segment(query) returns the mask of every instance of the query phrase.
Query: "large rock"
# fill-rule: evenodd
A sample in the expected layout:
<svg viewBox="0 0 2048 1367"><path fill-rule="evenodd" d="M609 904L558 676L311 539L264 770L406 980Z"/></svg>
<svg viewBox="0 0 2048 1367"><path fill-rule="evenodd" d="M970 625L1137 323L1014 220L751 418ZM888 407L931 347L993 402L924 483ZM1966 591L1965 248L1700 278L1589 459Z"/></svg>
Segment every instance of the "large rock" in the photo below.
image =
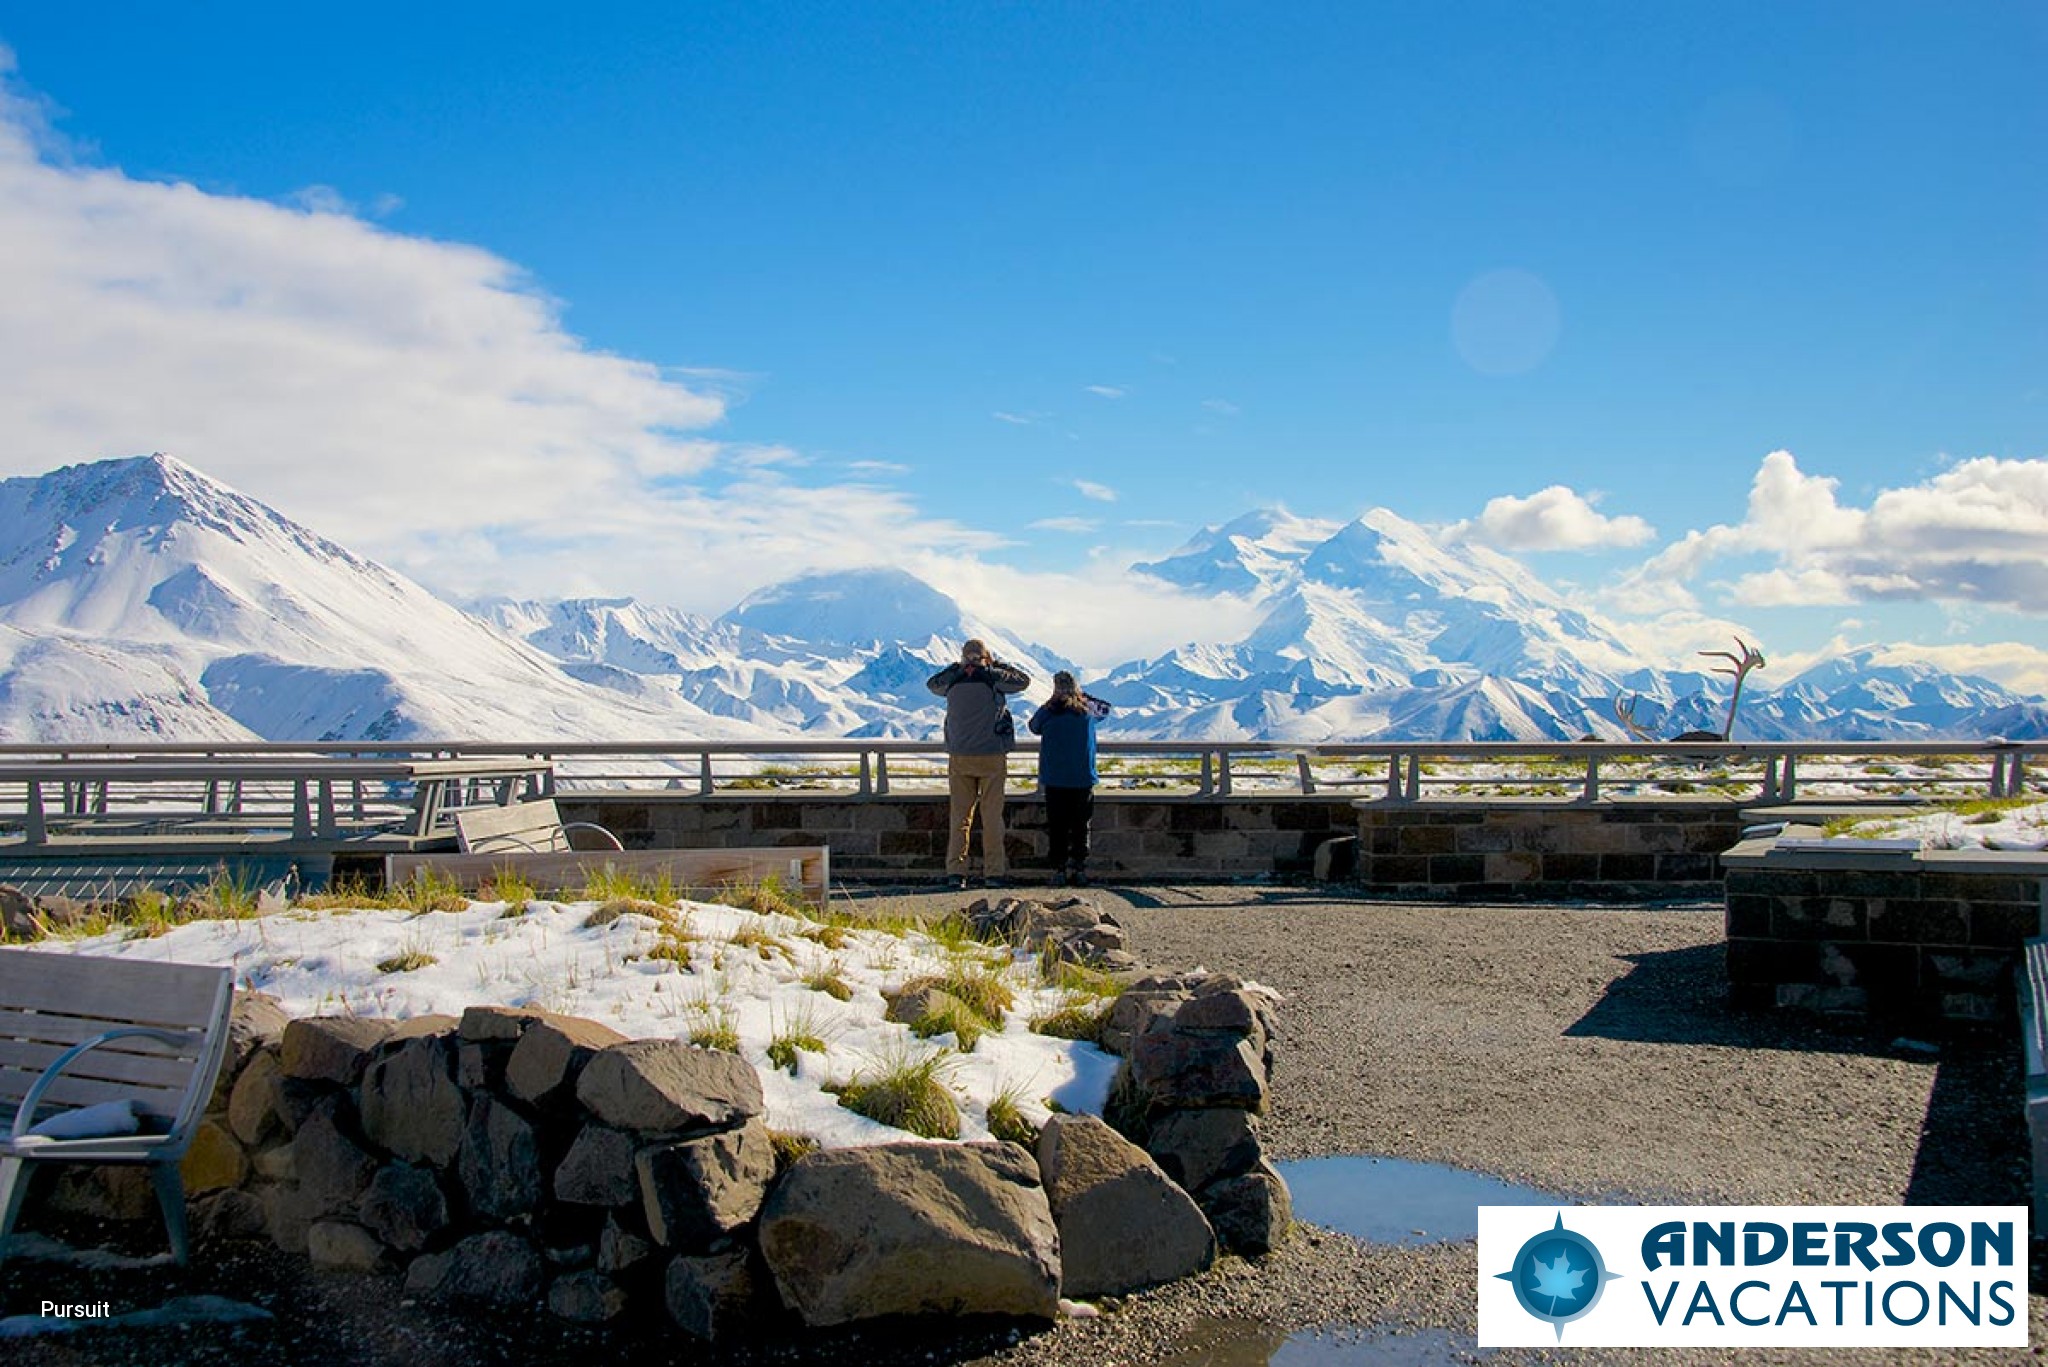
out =
<svg viewBox="0 0 2048 1367"><path fill-rule="evenodd" d="M457 1172L472 1209L492 1219L506 1219L535 1210L543 1192L538 1138L532 1125L505 1104L487 1095L478 1095L471 1107L457 1159Z"/></svg>
<svg viewBox="0 0 2048 1367"><path fill-rule="evenodd" d="M575 1092L583 1105L608 1125L645 1134L687 1134L730 1128L762 1112L764 1106L760 1078L746 1061L729 1053L698 1048L676 1040L645 1039L616 1044L597 1053L581 1071Z"/></svg>
<svg viewBox="0 0 2048 1367"><path fill-rule="evenodd" d="M227 1128L214 1119L205 1119L196 1127L191 1145L180 1164L180 1175L187 1192L194 1195L210 1191L239 1188L249 1173L249 1163L246 1153Z"/></svg>
<svg viewBox="0 0 2048 1367"><path fill-rule="evenodd" d="M738 1248L715 1254L678 1256L669 1264L664 1281L664 1299L671 1318L683 1330L705 1341L719 1340L758 1325L771 1310L765 1278L759 1272L753 1250Z"/></svg>
<svg viewBox="0 0 2048 1367"><path fill-rule="evenodd" d="M464 1098L452 1075L450 1051L445 1037L414 1038L373 1063L365 1073L361 1090L361 1116L366 1137L398 1159L444 1167L454 1159L462 1143L465 1121Z"/></svg>
<svg viewBox="0 0 2048 1367"><path fill-rule="evenodd" d="M1053 1318L1058 1312L1059 1269L1058 1236L1034 1160L1020 1147L998 1143L942 1144L906 1143L820 1151L797 1162L771 1192L758 1221L761 1249L784 1301L815 1327L892 1314L995 1314Z"/></svg>
<svg viewBox="0 0 2048 1367"><path fill-rule="evenodd" d="M553 1193L559 1201L592 1206L623 1206L635 1200L640 1191L634 1161L637 1142L632 1134L595 1123L585 1124L552 1176Z"/></svg>
<svg viewBox="0 0 2048 1367"><path fill-rule="evenodd" d="M342 1125L343 1106L332 1100L314 1110L297 1132L293 1142L293 1166L305 1211L312 1217L352 1213L357 1200L372 1179L378 1164Z"/></svg>
<svg viewBox="0 0 2048 1367"><path fill-rule="evenodd" d="M528 1307L540 1297L545 1275L542 1257L527 1240L507 1230L494 1230L467 1238L445 1252L417 1257L408 1269L405 1285L407 1294L433 1300L471 1303L498 1309L513 1310Z"/></svg>
<svg viewBox="0 0 2048 1367"><path fill-rule="evenodd" d="M190 1204L190 1230L195 1241L203 1243L225 1240L243 1240L261 1238L266 1232L264 1202L256 1193L246 1190L221 1190L192 1200Z"/></svg>
<svg viewBox="0 0 2048 1367"><path fill-rule="evenodd" d="M228 1126L238 1139L248 1146L262 1145L283 1130L283 1120L279 1113L279 1084L281 1073L276 1050L266 1049L253 1054L234 1082L227 1105Z"/></svg>
<svg viewBox="0 0 2048 1367"><path fill-rule="evenodd" d="M596 1269L611 1274L621 1273L638 1265L654 1254L656 1249L652 1242L622 1222L618 1212L614 1211L608 1216L597 1243L595 1261Z"/></svg>
<svg viewBox="0 0 2048 1367"><path fill-rule="evenodd" d="M884 1017L888 1022L910 1025L931 1016L940 1016L956 1012L972 1014L956 996L933 984L927 983L912 987L889 998Z"/></svg>
<svg viewBox="0 0 2048 1367"><path fill-rule="evenodd" d="M655 1240L668 1248L689 1251L703 1250L753 1220L775 1175L776 1159L766 1127L756 1120L735 1131L641 1149L635 1161L646 1222Z"/></svg>
<svg viewBox="0 0 2048 1367"><path fill-rule="evenodd" d="M282 1071L287 1078L335 1083L349 1088L357 1085L377 1049L397 1027L394 1021L349 1016L307 1017L290 1021L283 1030L281 1049Z"/></svg>
<svg viewBox="0 0 2048 1367"><path fill-rule="evenodd" d="M537 1106L564 1085L572 1087L583 1066L600 1050L627 1040L620 1032L599 1022L549 1013L528 1024L512 1052L505 1071L505 1086L517 1099Z"/></svg>
<svg viewBox="0 0 2048 1367"><path fill-rule="evenodd" d="M383 1244L400 1253L417 1253L452 1222L446 1196L433 1171L395 1162L378 1170L359 1202L359 1219Z"/></svg>
<svg viewBox="0 0 2048 1367"><path fill-rule="evenodd" d="M1168 1027L1150 1029L1136 1040L1126 1061L1131 1081L1153 1110L1214 1107L1225 1107L1264 1112L1267 1102L1267 1075L1261 1051L1249 1038L1232 1034L1193 1033L1180 1030L1178 1015Z"/></svg>
<svg viewBox="0 0 2048 1367"><path fill-rule="evenodd" d="M209 1109L219 1109L227 1103L228 1095L244 1068L258 1052L278 1045L290 1020L277 998L265 993L238 991L234 993L229 1020L229 1041Z"/></svg>
<svg viewBox="0 0 2048 1367"><path fill-rule="evenodd" d="M1201 1192L1198 1198L1220 1241L1231 1252L1246 1256L1263 1254L1283 1240L1292 1228L1291 1197L1283 1179L1263 1160L1248 1173L1219 1180Z"/></svg>
<svg viewBox="0 0 2048 1367"><path fill-rule="evenodd" d="M1257 1119L1247 1111L1214 1108L1168 1112L1152 1123L1145 1148L1167 1174L1188 1191L1198 1191L1219 1178L1246 1173L1259 1161L1262 1153Z"/></svg>
<svg viewBox="0 0 2048 1367"><path fill-rule="evenodd" d="M1215 1257L1215 1238L1197 1203L1142 1151L1093 1115L1052 1115L1041 1132L1037 1153L1042 1180L1059 1231L1063 1294L1077 1298L1122 1293L1187 1276L1208 1266Z"/></svg>
<svg viewBox="0 0 2048 1367"><path fill-rule="evenodd" d="M469 1006L463 1011L458 1028L459 1037L464 1043L513 1042L520 1038L526 1028L545 1014L536 1008L518 1008L490 1005Z"/></svg>
<svg viewBox="0 0 2048 1367"><path fill-rule="evenodd" d="M626 1308L627 1294L611 1278L599 1272L586 1269L567 1273L557 1278L548 1290L547 1303L550 1312L557 1317L574 1323L603 1324L615 1318Z"/></svg>
<svg viewBox="0 0 2048 1367"><path fill-rule="evenodd" d="M328 1219L311 1224L307 1234L307 1257L314 1266L325 1269L368 1272L380 1270L384 1260L382 1245L370 1231L352 1222Z"/></svg>

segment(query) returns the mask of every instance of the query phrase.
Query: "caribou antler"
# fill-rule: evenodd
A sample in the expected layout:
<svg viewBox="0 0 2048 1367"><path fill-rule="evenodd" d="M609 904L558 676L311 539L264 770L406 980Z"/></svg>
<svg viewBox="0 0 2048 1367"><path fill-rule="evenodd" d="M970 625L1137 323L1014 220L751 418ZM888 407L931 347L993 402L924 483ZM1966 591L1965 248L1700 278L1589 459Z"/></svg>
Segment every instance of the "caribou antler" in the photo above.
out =
<svg viewBox="0 0 2048 1367"><path fill-rule="evenodd" d="M1641 741L1654 743L1656 738L1636 722L1635 709L1640 700L1640 695L1617 694L1614 700L1613 707L1616 718L1634 739Z"/></svg>
<svg viewBox="0 0 2048 1367"><path fill-rule="evenodd" d="M1704 657L1726 659L1729 663L1728 667L1716 667L1713 671L1733 676L1735 681L1725 723L1721 735L1723 740L1732 738L1732 729L1744 682L1748 673L1766 664L1764 655L1751 647L1738 636L1734 641L1740 652L1739 656L1730 652L1708 651L1697 652Z"/></svg>

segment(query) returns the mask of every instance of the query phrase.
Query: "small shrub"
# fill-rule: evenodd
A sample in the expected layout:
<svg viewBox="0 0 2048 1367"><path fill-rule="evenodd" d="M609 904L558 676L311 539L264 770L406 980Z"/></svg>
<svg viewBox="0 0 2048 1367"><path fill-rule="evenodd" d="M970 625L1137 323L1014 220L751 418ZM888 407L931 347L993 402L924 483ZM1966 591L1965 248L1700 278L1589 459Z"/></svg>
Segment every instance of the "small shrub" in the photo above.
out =
<svg viewBox="0 0 2048 1367"><path fill-rule="evenodd" d="M941 1078L948 1064L944 1053L932 1053L916 1059L906 1054L886 1058L837 1087L839 1105L888 1126L933 1139L958 1139L960 1131L958 1105Z"/></svg>
<svg viewBox="0 0 2048 1367"><path fill-rule="evenodd" d="M394 889L400 907L416 914L435 912L460 912L467 908L468 902L456 881L449 875L426 867L417 870L414 878Z"/></svg>
<svg viewBox="0 0 2048 1367"><path fill-rule="evenodd" d="M986 1109L986 1125L994 1138L1020 1144L1035 1150L1039 1139L1039 1127L1031 1123L1023 1114L1020 1104L1022 1093L1020 1088L1012 1086L1004 1088L989 1100Z"/></svg>
<svg viewBox="0 0 2048 1367"><path fill-rule="evenodd" d="M509 915L513 907L523 911L525 904L538 897L538 891L529 879L510 866L500 866L480 885L479 896L481 900L506 903Z"/></svg>
<svg viewBox="0 0 2048 1367"><path fill-rule="evenodd" d="M258 915L258 891L254 883L245 883L230 876L223 868L204 886L191 895L187 902L185 919L247 919Z"/></svg>
<svg viewBox="0 0 2048 1367"><path fill-rule="evenodd" d="M730 1011L722 1006L704 1010L702 1021L689 1033L689 1042L698 1047L735 1054L743 1052L736 1024Z"/></svg>
<svg viewBox="0 0 2048 1367"><path fill-rule="evenodd" d="M770 1129L769 1134L770 1145L775 1157L776 1173L778 1178L804 1156L817 1151L821 1147L818 1141L810 1136L794 1132Z"/></svg>
<svg viewBox="0 0 2048 1367"><path fill-rule="evenodd" d="M1000 1027L1005 1013L1015 1005L1015 994L999 975L982 966L955 962L943 975L925 975L904 983L901 991L907 992L924 987L934 987L953 996L990 1026Z"/></svg>
<svg viewBox="0 0 2048 1367"><path fill-rule="evenodd" d="M971 1053L989 1024L963 1003L956 1000L943 1000L910 1024L912 1035L927 1039L940 1034L953 1033L960 1052Z"/></svg>
<svg viewBox="0 0 2048 1367"><path fill-rule="evenodd" d="M1099 1042L1103 1025L1108 1018L1109 1005L1099 999L1078 995L1070 995L1060 1006L1031 1016L1029 1025L1032 1032L1051 1037L1088 1042Z"/></svg>

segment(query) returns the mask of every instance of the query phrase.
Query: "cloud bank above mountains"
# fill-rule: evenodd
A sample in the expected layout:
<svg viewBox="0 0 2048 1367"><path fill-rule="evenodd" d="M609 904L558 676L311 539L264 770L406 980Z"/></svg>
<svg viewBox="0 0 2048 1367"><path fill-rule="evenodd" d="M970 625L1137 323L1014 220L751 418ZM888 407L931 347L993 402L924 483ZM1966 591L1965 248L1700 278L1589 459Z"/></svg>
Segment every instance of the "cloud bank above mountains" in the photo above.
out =
<svg viewBox="0 0 2048 1367"><path fill-rule="evenodd" d="M917 476L899 466L830 467L803 452L722 437L738 382L607 352L567 330L560 307L517 264L480 247L397 233L314 186L283 203L132 176L65 143L0 51L0 425L0 474L29 474L76 462L166 449L452 596L622 594L710 613L797 571L893 562L1078 659L1110 660L1231 632L1253 612L1227 598L1187 595L1128 571L1161 548L1114 545L1137 532L1091 516L1044 520L1047 533L1103 539L1057 572L1014 569L1002 533L929 513L897 483ZM1610 610L1643 618L1634 638L1669 655L1725 633L1726 620L1749 609L1924 601L2038 615L2048 603L2048 460L1961 459L1915 486L1875 490L1860 507L1782 450L1761 459L1741 524L1663 530L1563 484L1495 497L1453 531L1471 542L1521 554L1630 552L1672 538L1589 595ZM2048 656L2025 645L1963 644L2017 683L2048 684ZM1117 498L1110 482L1073 481L1091 511L1107 513Z"/></svg>

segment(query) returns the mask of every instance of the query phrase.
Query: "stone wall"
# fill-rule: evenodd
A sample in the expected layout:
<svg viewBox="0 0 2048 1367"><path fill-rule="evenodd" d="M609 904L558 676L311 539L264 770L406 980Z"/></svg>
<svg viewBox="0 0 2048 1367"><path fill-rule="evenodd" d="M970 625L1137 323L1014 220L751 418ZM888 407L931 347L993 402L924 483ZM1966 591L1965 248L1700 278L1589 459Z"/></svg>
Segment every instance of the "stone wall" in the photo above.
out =
<svg viewBox="0 0 2048 1367"><path fill-rule="evenodd" d="M1583 899L1639 900L1678 897L1718 897L1722 888L1718 856L1737 842L1741 825L1740 806L1727 800L1622 800L1589 804L1533 800L1484 802L1358 803L1358 875L1367 888L1403 896L1449 896L1476 899Z"/></svg>
<svg viewBox="0 0 2048 1367"><path fill-rule="evenodd" d="M2048 930L2048 858L1985 851L1843 852L1779 847L1774 837L1742 843L1725 855L1727 966L1732 1001L1740 1005L1797 1008L1844 1015L1895 1018L1913 1023L1984 1021L2009 1017L2015 1004L2014 974L2024 940Z"/></svg>
<svg viewBox="0 0 2048 1367"><path fill-rule="evenodd" d="M1121 1055L1112 1118L1054 1114L1034 1142L903 1143L807 1152L766 1129L760 1076L743 1058L670 1039L627 1039L601 1022L492 1005L403 1021L348 1016L287 1019L269 997L238 995L230 1057L183 1171L198 1239L262 1238L320 1268L389 1275L392 1294L500 1312L538 1309L578 1323L661 1320L708 1340L795 1320L810 1327L911 1312L1055 1317L1061 1298L1120 1294L1201 1271L1222 1251L1256 1256L1284 1237L1292 1221L1286 1187L1264 1158L1258 1130L1272 1080L1273 996L1218 973L1150 975L1137 971L1100 1028L1104 1046ZM1025 948L1078 963L1106 964L1121 932L1077 898L1054 906L1005 898L969 910ZM43 1200L104 1215L144 1216L153 1204L128 1173L71 1168Z"/></svg>
<svg viewBox="0 0 2048 1367"><path fill-rule="evenodd" d="M861 877L940 876L947 842L947 799L942 795L721 795L710 798L660 794L568 793L557 797L565 820L593 821L615 831L629 848L829 845L835 875ZM1133 878L1178 877L1218 879L1309 875L1318 845L1358 830L1350 799L1288 796L1216 799L1099 794L1093 812L1090 871L1105 876ZM1043 800L1028 793L1012 795L1004 807L1011 867L1022 875L1049 870Z"/></svg>
<svg viewBox="0 0 2048 1367"><path fill-rule="evenodd" d="M1484 898L1717 897L1721 889L1716 856L1736 843L1741 823L1738 804L1725 800L1619 801L1593 804L1541 801L1393 803L1339 796L1155 797L1118 793L1097 796L1090 868L1097 876L1132 879L1300 879L1332 872L1387 894ZM826 844L836 875L858 878L940 876L946 844L947 806L943 796L668 795L571 793L559 799L565 819L594 821L616 831L629 847L721 847ZM1047 870L1043 801L1025 793L1005 806L1011 868L1025 878Z"/></svg>

